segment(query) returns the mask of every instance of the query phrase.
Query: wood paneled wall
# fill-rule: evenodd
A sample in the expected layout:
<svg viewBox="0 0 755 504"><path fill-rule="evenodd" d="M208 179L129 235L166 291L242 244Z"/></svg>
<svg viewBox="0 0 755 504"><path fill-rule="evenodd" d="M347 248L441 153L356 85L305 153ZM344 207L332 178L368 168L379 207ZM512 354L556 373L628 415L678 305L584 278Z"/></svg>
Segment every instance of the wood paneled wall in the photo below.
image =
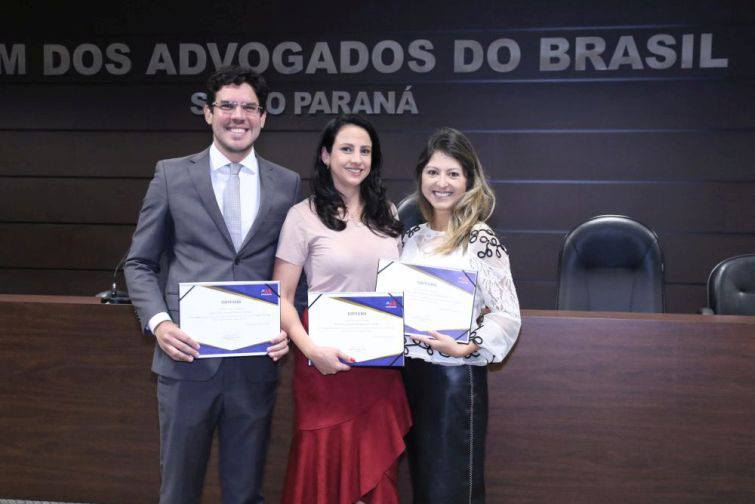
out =
<svg viewBox="0 0 755 504"><path fill-rule="evenodd" d="M424 140L435 127L452 126L467 131L478 150L499 199L493 224L510 247L513 272L524 308L554 308L558 253L565 233L583 221L597 214L628 214L659 233L666 258L667 310L690 313L706 303L704 285L711 267L726 257L755 251L755 55L755 10L749 2L654 2L650 5L625 2L472 2L461 8L454 2L415 2L411 6L397 0L372 7L343 2L317 6L298 2L227 2L224 7L186 5L177 10L143 1L101 7L96 15L74 7L50 6L41 20L30 2L11 2L0 23L1 43L58 43L130 41L136 49L158 43L260 40L272 44L285 40L312 41L430 39L436 43L437 66L433 72L386 75L371 71L353 75L267 75L274 89L289 93L295 90L401 90L411 84L419 114L371 116L380 132L385 154L384 175L391 197L397 201L413 190L412 170ZM205 148L211 139L202 118L189 112L189 96L202 88L206 75L146 78L142 68L125 77L65 75L55 78L30 70L28 75L0 75L4 109L0 117L0 293L87 295L108 288L113 267L127 249L146 186L158 159L185 155ZM535 47L538 36L600 35L613 44L619 35L634 34L640 41L650 33L714 33L716 56L729 57L728 69L654 71L568 71L557 74L538 72ZM308 177L319 131L329 117L322 114L293 115L290 107L282 116L271 116L258 145L259 153ZM522 69L511 73L453 74L448 56L452 39L467 38L488 41L509 36L523 43ZM38 70L40 54L30 50L28 68Z"/></svg>

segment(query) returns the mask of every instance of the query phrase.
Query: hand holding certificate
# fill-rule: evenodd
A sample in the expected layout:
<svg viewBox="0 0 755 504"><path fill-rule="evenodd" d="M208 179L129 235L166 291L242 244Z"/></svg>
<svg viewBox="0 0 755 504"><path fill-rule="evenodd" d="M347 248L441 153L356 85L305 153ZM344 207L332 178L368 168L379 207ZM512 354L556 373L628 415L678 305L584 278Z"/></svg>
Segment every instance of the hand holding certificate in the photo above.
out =
<svg viewBox="0 0 755 504"><path fill-rule="evenodd" d="M197 282L179 284L179 291L181 322L181 329L200 343L199 358L259 355L265 355L270 342L280 334L280 310L278 282Z"/></svg>
<svg viewBox="0 0 755 504"><path fill-rule="evenodd" d="M473 271L408 264L390 260L379 260L376 290L403 291L405 299L405 329L408 336L427 336L431 330L450 337L459 342L467 343L474 316L473 310L477 279L477 273Z"/></svg>
<svg viewBox="0 0 755 504"><path fill-rule="evenodd" d="M355 366L402 366L404 358L404 345L403 296L399 294L369 292L351 293L323 293L309 292L309 335L313 342L320 346L333 347L354 358L356 362L348 364Z"/></svg>

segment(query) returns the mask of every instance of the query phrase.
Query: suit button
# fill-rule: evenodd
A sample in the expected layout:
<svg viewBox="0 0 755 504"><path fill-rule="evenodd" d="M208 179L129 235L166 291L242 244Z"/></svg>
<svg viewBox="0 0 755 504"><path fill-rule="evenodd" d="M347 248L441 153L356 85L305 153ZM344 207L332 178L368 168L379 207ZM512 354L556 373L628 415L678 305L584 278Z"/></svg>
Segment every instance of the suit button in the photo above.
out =
<svg viewBox="0 0 755 504"><path fill-rule="evenodd" d="M235 258L234 261L234 265L239 265L240 261L239 258Z"/></svg>

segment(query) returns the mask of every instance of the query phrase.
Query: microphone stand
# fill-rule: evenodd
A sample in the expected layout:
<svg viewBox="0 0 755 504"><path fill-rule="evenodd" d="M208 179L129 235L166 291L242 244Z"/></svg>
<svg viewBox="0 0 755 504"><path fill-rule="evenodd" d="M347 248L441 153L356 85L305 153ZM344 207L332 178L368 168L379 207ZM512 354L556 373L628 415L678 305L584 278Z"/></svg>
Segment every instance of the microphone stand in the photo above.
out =
<svg viewBox="0 0 755 504"><path fill-rule="evenodd" d="M101 299L101 303L106 304L131 304L130 298L127 292L117 290L117 273L122 267L128 255L128 251L120 260L114 269L111 289L95 294Z"/></svg>

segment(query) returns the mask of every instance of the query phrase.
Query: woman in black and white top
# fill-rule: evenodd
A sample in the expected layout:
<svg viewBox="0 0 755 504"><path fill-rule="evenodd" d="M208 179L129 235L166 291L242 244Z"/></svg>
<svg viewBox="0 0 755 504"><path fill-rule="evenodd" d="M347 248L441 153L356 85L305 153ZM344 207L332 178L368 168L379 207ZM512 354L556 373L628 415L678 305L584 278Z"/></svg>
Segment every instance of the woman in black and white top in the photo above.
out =
<svg viewBox="0 0 755 504"><path fill-rule="evenodd" d="M487 365L504 359L516 341L521 323L518 300L511 276L507 251L493 231L485 222L491 216L495 203L495 197L487 182L477 155L467 137L458 131L447 128L438 131L429 139L416 168L417 191L415 195L426 222L405 232L403 240L402 262L478 271L478 286L474 304L478 318L472 329L468 345L459 343L451 337L432 331L430 336L407 339L407 360L404 379L415 425L407 438L414 499L418 503L437 503L484 502L484 455L487 420Z"/></svg>

